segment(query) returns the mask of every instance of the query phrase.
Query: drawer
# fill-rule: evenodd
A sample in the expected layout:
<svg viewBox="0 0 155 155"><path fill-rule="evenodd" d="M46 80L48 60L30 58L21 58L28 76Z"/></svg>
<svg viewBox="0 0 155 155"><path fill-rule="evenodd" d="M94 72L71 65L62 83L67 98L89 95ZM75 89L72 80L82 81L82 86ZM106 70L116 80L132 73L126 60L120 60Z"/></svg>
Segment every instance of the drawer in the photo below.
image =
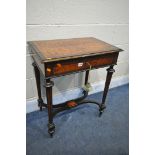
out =
<svg viewBox="0 0 155 155"><path fill-rule="evenodd" d="M47 73L48 76L52 75L56 76L63 75L74 72L82 71L90 69L97 68L105 66L112 64L116 64L118 55L118 53L114 53L116 54L108 54L103 56L87 57L79 59L75 59L57 62L56 63L52 65L52 67L48 66L46 70L48 73L48 69L51 70L51 74Z"/></svg>

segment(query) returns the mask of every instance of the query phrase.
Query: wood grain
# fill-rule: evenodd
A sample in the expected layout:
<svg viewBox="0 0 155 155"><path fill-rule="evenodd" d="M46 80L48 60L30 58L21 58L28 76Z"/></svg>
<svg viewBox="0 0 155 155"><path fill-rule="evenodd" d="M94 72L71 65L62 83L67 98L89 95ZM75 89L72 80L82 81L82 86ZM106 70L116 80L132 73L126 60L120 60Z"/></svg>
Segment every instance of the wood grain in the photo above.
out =
<svg viewBox="0 0 155 155"><path fill-rule="evenodd" d="M36 51L41 58L42 61L45 62L60 60L78 57L83 57L89 55L89 56L92 55L103 54L111 52L121 51L122 50L118 48L105 42L92 37L88 37L86 38L81 38L65 39L53 40L35 41L28 42Z"/></svg>
<svg viewBox="0 0 155 155"><path fill-rule="evenodd" d="M53 76L57 76L64 75L69 73L81 71L97 68L105 66L112 64L116 64L119 52L114 52L116 53L109 53L102 55L93 56L89 57L83 57L75 59L57 61L52 63L47 63L45 68L53 70L51 71L53 72L47 72L45 73L47 77Z"/></svg>

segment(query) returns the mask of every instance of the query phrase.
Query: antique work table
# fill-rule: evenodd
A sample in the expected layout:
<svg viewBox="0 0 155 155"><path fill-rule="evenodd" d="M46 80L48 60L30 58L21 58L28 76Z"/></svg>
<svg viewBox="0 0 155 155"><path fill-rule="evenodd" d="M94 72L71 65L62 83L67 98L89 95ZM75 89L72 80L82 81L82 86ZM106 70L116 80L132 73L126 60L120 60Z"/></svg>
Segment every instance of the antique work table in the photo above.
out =
<svg viewBox="0 0 155 155"><path fill-rule="evenodd" d="M38 93L38 105L41 112L43 107L48 108L48 132L52 137L55 130L55 126L53 122L53 118L57 113L77 106L81 104L87 103L91 103L96 104L99 108L99 117L105 108L105 101L109 87L113 72L114 72L113 66L116 65L118 56L121 49L104 42L95 38L90 37L86 38L62 39L56 40L36 41L32 41L28 42L30 49L32 53L33 63L35 74ZM56 105L53 105L52 100L52 88L54 85L52 78L82 71L86 71L85 80L85 87L83 90L83 95L79 98ZM84 100L87 96L89 91L88 86L89 88L88 78L90 69L95 69L103 67L107 67L108 65L107 74L103 95L102 102L100 103L90 100ZM46 89L47 104L44 103L42 97L41 92L41 88L40 79L41 73L44 78L44 86Z"/></svg>

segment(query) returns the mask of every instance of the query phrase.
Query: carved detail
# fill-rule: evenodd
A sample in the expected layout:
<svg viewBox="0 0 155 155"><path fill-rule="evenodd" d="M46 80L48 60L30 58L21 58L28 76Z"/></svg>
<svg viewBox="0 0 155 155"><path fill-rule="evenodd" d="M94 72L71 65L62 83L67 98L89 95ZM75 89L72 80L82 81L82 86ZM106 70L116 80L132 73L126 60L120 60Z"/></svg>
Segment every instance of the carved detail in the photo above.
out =
<svg viewBox="0 0 155 155"><path fill-rule="evenodd" d="M48 132L50 135L52 137L55 131L55 127L54 123L49 123L48 126Z"/></svg>
<svg viewBox="0 0 155 155"><path fill-rule="evenodd" d="M44 85L44 87L48 88L49 87L53 87L54 86L54 82L52 81L48 81L50 82L46 82Z"/></svg>
<svg viewBox="0 0 155 155"><path fill-rule="evenodd" d="M33 61L32 65L34 68L35 75L37 87L38 99L38 106L40 107L40 111L42 111L42 107L43 101L41 96L41 92L40 81L40 72L38 68L36 63L34 62Z"/></svg>
<svg viewBox="0 0 155 155"><path fill-rule="evenodd" d="M115 71L115 69L113 69L113 66L109 66L111 67L107 68L107 71L111 73L114 73Z"/></svg>
<svg viewBox="0 0 155 155"><path fill-rule="evenodd" d="M102 102L100 109L100 115L101 115L103 110L105 107L105 102L106 98L109 88L109 87L113 73L114 72L116 71L113 69L113 65L111 65L107 70L107 75L104 89L103 93Z"/></svg>

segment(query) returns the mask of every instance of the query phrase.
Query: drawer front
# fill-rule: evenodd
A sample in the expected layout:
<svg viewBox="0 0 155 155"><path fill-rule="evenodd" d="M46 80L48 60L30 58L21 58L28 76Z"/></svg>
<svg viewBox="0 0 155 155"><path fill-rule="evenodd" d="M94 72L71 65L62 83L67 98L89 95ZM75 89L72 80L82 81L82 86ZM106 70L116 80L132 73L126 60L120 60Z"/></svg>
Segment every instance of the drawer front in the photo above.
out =
<svg viewBox="0 0 155 155"><path fill-rule="evenodd" d="M97 68L112 64L116 64L118 55L118 53L113 53L115 54L108 54L103 56L102 54L102 56L88 57L74 60L66 61L61 62L61 61L54 64L51 70L51 74L55 76L60 75L64 75L69 73L74 72L82 71L90 69ZM47 71L49 68L48 66Z"/></svg>

